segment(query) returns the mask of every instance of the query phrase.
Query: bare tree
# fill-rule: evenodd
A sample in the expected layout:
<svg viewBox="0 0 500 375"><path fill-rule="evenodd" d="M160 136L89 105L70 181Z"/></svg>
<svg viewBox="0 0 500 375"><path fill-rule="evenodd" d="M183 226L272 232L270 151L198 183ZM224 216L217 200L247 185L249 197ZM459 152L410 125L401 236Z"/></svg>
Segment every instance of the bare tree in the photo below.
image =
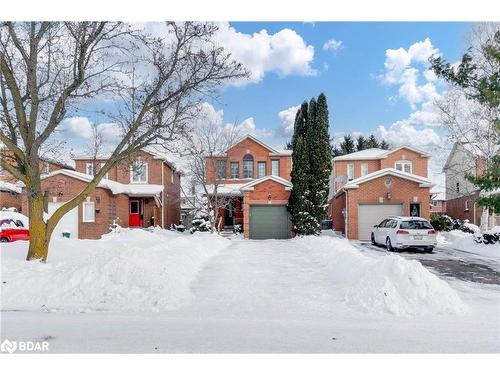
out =
<svg viewBox="0 0 500 375"><path fill-rule="evenodd" d="M196 117L199 104L204 96L216 94L218 88L228 80L246 78L247 72L220 47L213 42L217 27L212 24L187 22L165 24L165 35L157 36L148 34L145 30L123 23L93 22L45 22L17 23L5 22L0 25L0 140L14 155L15 164L0 160L2 167L25 184L27 190L31 234L27 259L47 259L50 237L57 223L64 214L85 200L109 170L121 161L149 144L173 142L185 135L186 124ZM121 136L110 156L88 185L74 198L57 209L46 222L43 217L45 207L38 164L42 148L57 132L63 120L89 104L99 106L103 97L107 100L107 108L114 107L109 115L121 130Z"/></svg>
<svg viewBox="0 0 500 375"><path fill-rule="evenodd" d="M202 207L206 206L207 211L206 213L209 218L212 232L218 229L218 224L220 220L219 211L228 207L234 198L229 194L223 194L222 189L226 178L227 168L225 153L228 148L235 143L240 136L240 132L238 128L234 126L228 126L224 127L219 124L212 121L208 121L205 123L201 124L194 129L192 135L187 139L186 149L189 156L189 167L191 174L193 183L200 187L202 194L194 197L196 201L192 203L197 207ZM223 161L225 166L223 170L218 167L218 161Z"/></svg>

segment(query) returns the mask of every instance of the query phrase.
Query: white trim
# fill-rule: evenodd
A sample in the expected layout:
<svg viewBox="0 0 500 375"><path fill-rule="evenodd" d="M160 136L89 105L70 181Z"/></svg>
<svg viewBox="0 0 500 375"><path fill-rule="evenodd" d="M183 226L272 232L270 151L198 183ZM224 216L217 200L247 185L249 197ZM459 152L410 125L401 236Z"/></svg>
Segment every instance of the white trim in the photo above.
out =
<svg viewBox="0 0 500 375"><path fill-rule="evenodd" d="M254 186L268 180L272 180L276 182L285 186L285 190L289 191L290 190L291 190L293 186L291 182L281 177L272 175L268 175L254 180L244 185L239 189L242 191L252 191L254 190Z"/></svg>
<svg viewBox="0 0 500 375"><path fill-rule="evenodd" d="M363 183L389 174L394 176L399 177L416 182L418 182L420 187L431 187L436 186L428 178L406 173L393 168L386 168L381 170L371 173L363 177L358 178L348 182L343 186L341 190L359 188L359 185Z"/></svg>
<svg viewBox="0 0 500 375"><path fill-rule="evenodd" d="M413 164L414 163L410 160L406 159L400 159L402 160L395 161L394 166L395 169L397 169L397 164L401 164L402 168L401 171L403 172L412 174L413 170L412 166ZM409 165L410 167L410 172L406 172L404 167L405 165Z"/></svg>
<svg viewBox="0 0 500 375"><path fill-rule="evenodd" d="M360 176L363 177L369 174L369 168L368 163L361 163L360 168ZM366 168L365 174L363 170L364 168L362 167L366 167L365 170Z"/></svg>
<svg viewBox="0 0 500 375"><path fill-rule="evenodd" d="M85 223L94 223L95 221L95 202L91 201L84 201L82 204L82 222ZM91 220L86 220L85 218L86 210L86 206L87 204L91 204L93 207L93 219Z"/></svg>

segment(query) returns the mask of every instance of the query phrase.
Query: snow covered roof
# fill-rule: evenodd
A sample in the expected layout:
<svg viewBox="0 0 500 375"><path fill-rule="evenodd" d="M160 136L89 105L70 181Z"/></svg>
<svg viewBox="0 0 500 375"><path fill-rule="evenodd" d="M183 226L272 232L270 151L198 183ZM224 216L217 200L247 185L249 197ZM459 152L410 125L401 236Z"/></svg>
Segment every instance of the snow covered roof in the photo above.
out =
<svg viewBox="0 0 500 375"><path fill-rule="evenodd" d="M373 160L386 158L392 153L399 150L404 148L418 153L423 157L430 157L430 154L416 148L408 146L401 146L394 149L388 150L383 149L379 148L372 148L352 153L345 155L334 157L333 161L350 160Z"/></svg>
<svg viewBox="0 0 500 375"><path fill-rule="evenodd" d="M393 168L385 168L358 178L352 180L347 183L341 188L337 194L342 190L353 189L359 188L359 185L374 179L387 175L391 175L413 181L418 182L420 187L433 187L434 185L430 179L412 174L406 173Z"/></svg>
<svg viewBox="0 0 500 375"><path fill-rule="evenodd" d="M6 182L0 181L0 191L6 191L15 193L20 194L22 191L22 186L17 185L19 184L14 184Z"/></svg>
<svg viewBox="0 0 500 375"><path fill-rule="evenodd" d="M431 192L432 198L433 200L440 201L445 201L446 199L445 193L443 192Z"/></svg>
<svg viewBox="0 0 500 375"><path fill-rule="evenodd" d="M240 189L244 186L247 184L246 183L243 183L239 184L219 184L217 187L217 194L226 195L239 196L243 195L242 194ZM207 186L207 190L209 194L214 194L215 186L212 184L208 185Z"/></svg>
<svg viewBox="0 0 500 375"><path fill-rule="evenodd" d="M254 186L259 184L265 181L270 180L274 181L281 184L285 186L285 190L291 190L292 186L291 182L283 178L278 176L269 175L251 181L241 187L240 191L250 191L254 190Z"/></svg>
<svg viewBox="0 0 500 375"><path fill-rule="evenodd" d="M124 184L107 179L103 179L99 182L98 187L109 189L114 194L125 194L129 196L158 196L164 189L163 185L149 184ZM60 169L52 172L41 177L42 180L52 176L61 174L86 182L91 182L94 176L83 173L64 169Z"/></svg>

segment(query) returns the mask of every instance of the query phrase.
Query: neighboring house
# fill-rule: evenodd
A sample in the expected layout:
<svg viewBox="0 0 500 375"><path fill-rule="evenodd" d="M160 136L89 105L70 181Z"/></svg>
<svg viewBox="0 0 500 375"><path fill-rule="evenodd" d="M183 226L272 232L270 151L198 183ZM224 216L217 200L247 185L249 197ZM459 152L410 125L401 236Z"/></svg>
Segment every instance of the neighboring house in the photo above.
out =
<svg viewBox="0 0 500 375"><path fill-rule="evenodd" d="M14 208L21 213L22 210L22 188L23 184L7 171L0 166L0 209L5 208ZM74 170L74 168L68 164L47 158L41 158L39 164L40 171L42 175L47 174L53 171L60 169ZM16 164L13 154L9 149L2 149L0 152L1 157L12 165Z"/></svg>
<svg viewBox="0 0 500 375"><path fill-rule="evenodd" d="M291 238L291 224L287 206L292 185L290 181L291 165L291 150L278 150L269 146L249 134L238 141L222 154L215 157L206 159L208 190L213 193L217 185L217 195L226 197L229 203L226 208L220 210L219 214L221 218L218 227L229 230L235 225L242 225L244 237L254 239L279 238Z"/></svg>
<svg viewBox="0 0 500 375"><path fill-rule="evenodd" d="M433 213L439 213L441 214L446 213L446 201L445 194L442 192L438 191L436 192L431 192L430 197L430 212Z"/></svg>
<svg viewBox="0 0 500 375"><path fill-rule="evenodd" d="M70 232L72 237L76 237L84 239L96 239L109 232L110 228L115 224L124 227L140 227L159 226L163 228L168 228L173 224L179 224L180 218L180 186L181 172L161 154L156 152L143 150L138 152L131 161L125 160L111 169L93 192L87 197L86 201L73 209L64 216L56 227L54 233L60 236L64 230ZM108 160L106 156L94 157L83 155L74 158L76 171L61 169L53 171L42 177L42 187L46 192L48 203L48 215L52 214L59 206L75 197L92 180L93 176L104 164ZM27 205L26 199L23 204Z"/></svg>
<svg viewBox="0 0 500 375"><path fill-rule="evenodd" d="M380 223L386 217L399 215L429 218L430 210L429 203L430 189L434 184L427 178L429 154L409 146L404 146L389 150L373 148L333 158L332 176L330 180L329 213L333 221L333 229L342 232L350 239L369 240L373 226Z"/></svg>
<svg viewBox="0 0 500 375"><path fill-rule="evenodd" d="M480 193L475 185L466 178L467 175L478 176L484 173L486 161L479 148L470 143L464 142L456 142L453 147L443 168L445 174L446 186L446 211L448 215L454 219L467 220L471 223L481 225L483 213L483 208L475 203L480 196ZM489 213L487 220L489 226L500 225L500 215L493 213Z"/></svg>

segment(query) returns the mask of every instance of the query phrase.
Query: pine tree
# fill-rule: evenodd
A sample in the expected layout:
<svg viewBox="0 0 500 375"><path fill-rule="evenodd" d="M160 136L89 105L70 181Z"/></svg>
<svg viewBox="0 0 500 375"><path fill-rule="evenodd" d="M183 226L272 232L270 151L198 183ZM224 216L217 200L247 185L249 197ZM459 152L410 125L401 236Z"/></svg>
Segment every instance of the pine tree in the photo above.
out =
<svg viewBox="0 0 500 375"><path fill-rule="evenodd" d="M341 156L342 155L344 155L349 154L355 152L355 145L351 135L345 135L343 140L340 145Z"/></svg>
<svg viewBox="0 0 500 375"><path fill-rule="evenodd" d="M388 150L390 146L389 145L385 140L382 140L380 143L380 148L386 150Z"/></svg>
<svg viewBox="0 0 500 375"><path fill-rule="evenodd" d="M365 138L361 135L357 138L356 145L356 151L361 151L365 149L366 147L366 142Z"/></svg>
<svg viewBox="0 0 500 375"><path fill-rule="evenodd" d="M375 148L379 148L380 146L377 139L376 138L372 133L367 140L366 143L366 149Z"/></svg>

